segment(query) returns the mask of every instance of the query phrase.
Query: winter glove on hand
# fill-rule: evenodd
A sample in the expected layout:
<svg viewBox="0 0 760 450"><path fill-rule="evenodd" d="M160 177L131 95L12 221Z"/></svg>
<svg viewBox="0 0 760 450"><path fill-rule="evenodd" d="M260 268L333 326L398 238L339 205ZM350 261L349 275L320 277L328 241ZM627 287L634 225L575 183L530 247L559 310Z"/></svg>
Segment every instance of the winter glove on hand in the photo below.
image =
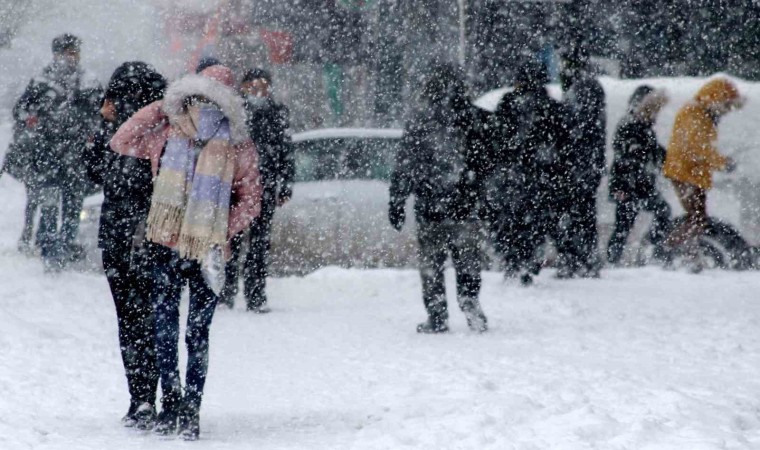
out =
<svg viewBox="0 0 760 450"><path fill-rule="evenodd" d="M730 173L734 172L736 170L737 166L737 165L736 161L732 158L728 158L725 167L725 172Z"/></svg>
<svg viewBox="0 0 760 450"><path fill-rule="evenodd" d="M391 201L389 208L389 221L395 230L399 231L403 228L405 221L405 202L395 202Z"/></svg>

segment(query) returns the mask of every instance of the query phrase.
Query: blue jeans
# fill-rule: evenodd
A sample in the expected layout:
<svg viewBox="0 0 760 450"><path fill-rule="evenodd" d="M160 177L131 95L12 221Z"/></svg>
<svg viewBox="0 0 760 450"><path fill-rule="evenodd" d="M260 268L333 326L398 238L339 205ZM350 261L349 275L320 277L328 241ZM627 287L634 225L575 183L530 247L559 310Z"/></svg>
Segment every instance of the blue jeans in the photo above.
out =
<svg viewBox="0 0 760 450"><path fill-rule="evenodd" d="M197 261L192 261L180 258L177 252L163 246L154 244L152 249L154 257L152 301L155 315L156 347L157 364L160 371L160 379L163 397L162 402L164 409L177 409L181 402L197 410L200 406L208 368L209 336L210 326L218 299L203 278L200 265ZM189 309L185 339L188 352L184 399L182 399L181 383L178 365L179 309L182 289L187 283L189 287Z"/></svg>

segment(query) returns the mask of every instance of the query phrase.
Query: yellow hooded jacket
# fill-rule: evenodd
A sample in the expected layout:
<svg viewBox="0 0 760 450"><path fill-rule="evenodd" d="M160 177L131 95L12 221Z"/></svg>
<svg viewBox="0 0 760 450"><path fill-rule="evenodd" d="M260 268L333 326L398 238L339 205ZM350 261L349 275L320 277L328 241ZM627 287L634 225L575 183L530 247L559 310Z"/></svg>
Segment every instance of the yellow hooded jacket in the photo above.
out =
<svg viewBox="0 0 760 450"><path fill-rule="evenodd" d="M727 158L719 153L716 148L717 134L717 126L710 114L710 107L719 104L729 105L735 103L740 97L738 91L732 82L723 78L719 78L710 81L701 88L693 101L684 106L677 114L663 169L664 175L669 179L698 186L704 189L710 189L712 185L712 173L717 170L723 170L727 163Z"/></svg>

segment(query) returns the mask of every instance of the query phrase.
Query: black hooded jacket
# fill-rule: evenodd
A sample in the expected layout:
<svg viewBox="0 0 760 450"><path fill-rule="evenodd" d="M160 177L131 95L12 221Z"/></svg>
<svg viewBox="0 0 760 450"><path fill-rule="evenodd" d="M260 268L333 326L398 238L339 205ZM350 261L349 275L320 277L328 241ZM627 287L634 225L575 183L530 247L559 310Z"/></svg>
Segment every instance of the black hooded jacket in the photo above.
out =
<svg viewBox="0 0 760 450"><path fill-rule="evenodd" d="M496 135L495 143L498 147L500 163L513 168L512 172L518 174L519 180L509 180L519 185L521 191L530 196L537 189L551 188L558 185L558 177L563 176L563 162L569 158L567 153L570 140L570 133L563 105L550 97L544 87L519 92L515 91L507 93L500 102L494 115Z"/></svg>
<svg viewBox="0 0 760 450"><path fill-rule="evenodd" d="M150 206L150 200L152 193L152 175L150 161L117 154L110 149L109 144L111 138L120 125L141 108L163 97L167 81L150 66L141 62L128 62L116 69L109 83L106 93L106 98L114 103L116 110L116 121L112 123L103 121L94 141L87 147L86 158L87 173L91 181L103 186L104 200L101 209L99 236L99 248L105 248L130 242L137 228L146 219Z"/></svg>
<svg viewBox="0 0 760 450"><path fill-rule="evenodd" d="M483 194L483 181L486 174L493 169L493 154L491 146L487 144L487 131L488 115L471 105L465 96L457 95L447 101L432 101L424 99L405 127L394 170L391 177L390 196L391 205L403 204L410 195L415 195L415 213L419 221L437 222L450 218L463 220L471 216Z"/></svg>
<svg viewBox="0 0 760 450"><path fill-rule="evenodd" d="M649 198L656 190L656 176L660 171L666 155L666 150L658 142L651 123L629 114L619 124L614 137L613 143L614 159L611 172L609 189L611 194L619 192L635 200Z"/></svg>

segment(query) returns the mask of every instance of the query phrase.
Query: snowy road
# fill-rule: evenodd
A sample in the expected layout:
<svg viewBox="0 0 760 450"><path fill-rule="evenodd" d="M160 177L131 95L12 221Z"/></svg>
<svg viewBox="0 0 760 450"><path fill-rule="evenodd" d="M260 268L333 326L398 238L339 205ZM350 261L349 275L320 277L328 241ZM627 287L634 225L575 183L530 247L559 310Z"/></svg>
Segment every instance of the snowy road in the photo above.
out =
<svg viewBox="0 0 760 450"><path fill-rule="evenodd" d="M418 336L413 328L423 317L417 274L412 271L326 269L304 278L274 279L271 283L272 315L252 317L243 310L219 310L212 327L210 371L201 419L202 441L189 444L121 428L119 420L129 402L117 347L115 314L103 276L79 272L45 277L40 262L17 255L14 248L21 227L22 188L8 177L0 182L0 449L346 449L760 449L760 273L708 272L700 276L649 269L604 271L602 280L559 282L546 273L531 290L503 282L498 274L486 274L482 300L493 329L481 337L468 333L462 315L454 311L450 336Z"/></svg>

